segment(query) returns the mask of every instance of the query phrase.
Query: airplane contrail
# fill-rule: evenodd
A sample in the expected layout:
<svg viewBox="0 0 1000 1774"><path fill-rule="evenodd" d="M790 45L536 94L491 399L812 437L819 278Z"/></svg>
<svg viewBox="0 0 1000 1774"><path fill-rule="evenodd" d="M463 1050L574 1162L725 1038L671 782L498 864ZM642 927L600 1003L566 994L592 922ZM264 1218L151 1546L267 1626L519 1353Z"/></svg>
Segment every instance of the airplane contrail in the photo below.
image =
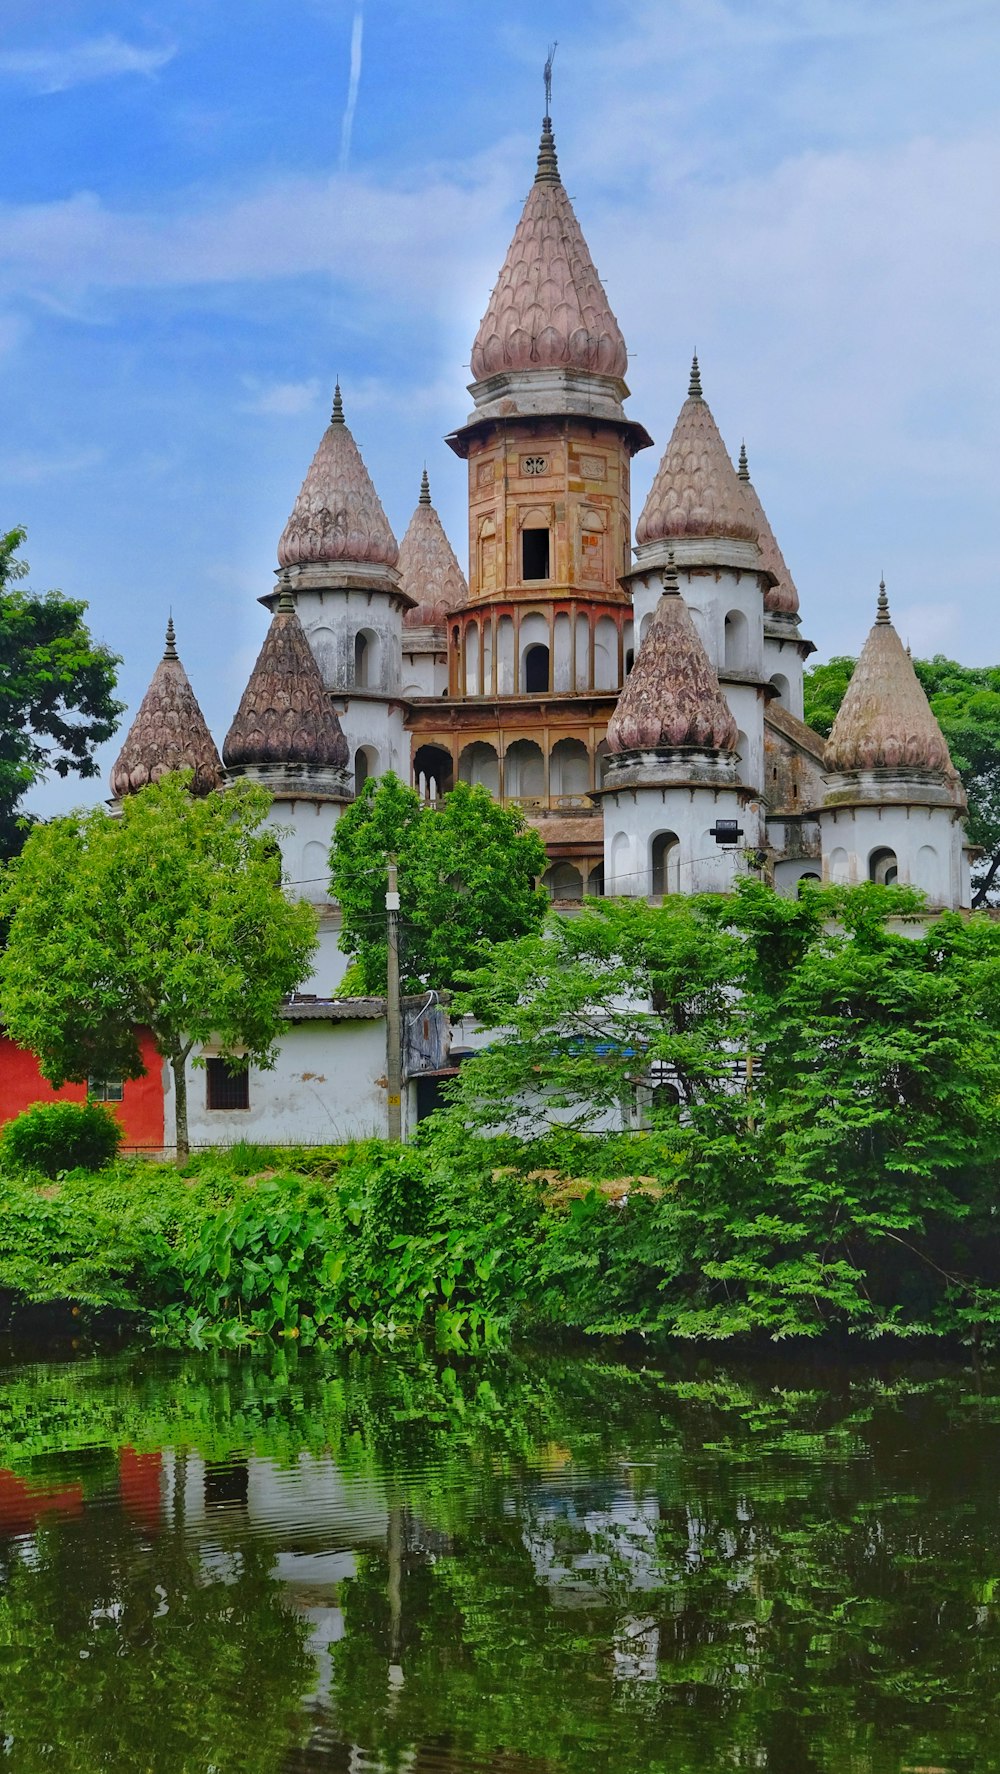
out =
<svg viewBox="0 0 1000 1774"><path fill-rule="evenodd" d="M339 169L345 172L348 162L362 67L363 27L363 7L359 4L354 16L351 41L350 68L348 91L342 123Z"/></svg>

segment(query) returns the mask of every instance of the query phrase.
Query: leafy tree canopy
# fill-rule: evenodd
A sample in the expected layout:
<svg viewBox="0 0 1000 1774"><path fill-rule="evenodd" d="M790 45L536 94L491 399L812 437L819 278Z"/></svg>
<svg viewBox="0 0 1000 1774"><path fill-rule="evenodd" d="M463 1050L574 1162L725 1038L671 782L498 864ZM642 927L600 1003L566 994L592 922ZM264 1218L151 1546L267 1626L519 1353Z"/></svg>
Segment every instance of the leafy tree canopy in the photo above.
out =
<svg viewBox="0 0 1000 1774"><path fill-rule="evenodd" d="M44 1075L54 1086L95 1076L139 1077L143 1069L135 1030L147 1026L174 1074L178 1150L187 1153L185 1063L195 1044L212 1038L240 1064L269 1065L281 1027L281 1000L304 978L316 945L315 915L305 903L290 904L280 886L280 858L265 822L271 797L246 781L207 797L193 799L180 772L127 798L117 819L100 807L37 826L0 883L0 912L10 916L9 944L0 960L0 1014L14 1040L37 1055Z"/></svg>
<svg viewBox="0 0 1000 1774"><path fill-rule="evenodd" d="M1000 1277L992 1228L1000 1130L1000 932L991 920L947 914L923 929L915 890L875 886L807 891L795 902L747 880L730 897L670 898L661 906L597 901L574 919L555 918L550 937L503 944L470 980L457 1002L498 1032L492 1045L463 1066L449 1120L466 1140L470 1129L514 1129L528 1143L533 1163L587 1164L574 1141L640 1116L650 1131L629 1157L609 1138L612 1161L649 1174L662 1192L644 1257L632 1252L633 1272L654 1261L670 1279L659 1326L684 1335L811 1334L830 1321L882 1328L1000 1323Z"/></svg>
<svg viewBox="0 0 1000 1774"><path fill-rule="evenodd" d="M395 856L399 870L401 975L405 990L450 989L462 969L475 963L484 943L510 940L540 929L548 902L545 891L535 883L546 867L545 847L516 811L501 808L484 788L460 783L433 809L391 772L375 783L371 778L337 824L331 856L332 890L342 909L341 948L354 959L353 977L361 991L383 992L386 985L387 949L385 907L388 857Z"/></svg>
<svg viewBox="0 0 1000 1774"><path fill-rule="evenodd" d="M114 734L124 705L114 698L118 657L94 642L83 620L87 605L54 591L35 595L15 583L27 576L28 566L17 554L26 536L22 528L0 536L0 856L15 854L24 838L17 817L25 794L52 768L62 777L74 772L84 778L95 775L94 748Z"/></svg>
<svg viewBox="0 0 1000 1774"><path fill-rule="evenodd" d="M966 667L939 654L929 660L914 660L914 668L940 724L969 799L968 830L970 842L983 848L984 856L974 868L974 906L987 903L1000 869L1000 667ZM805 719L820 735L828 736L856 662L850 657L838 656L805 672Z"/></svg>

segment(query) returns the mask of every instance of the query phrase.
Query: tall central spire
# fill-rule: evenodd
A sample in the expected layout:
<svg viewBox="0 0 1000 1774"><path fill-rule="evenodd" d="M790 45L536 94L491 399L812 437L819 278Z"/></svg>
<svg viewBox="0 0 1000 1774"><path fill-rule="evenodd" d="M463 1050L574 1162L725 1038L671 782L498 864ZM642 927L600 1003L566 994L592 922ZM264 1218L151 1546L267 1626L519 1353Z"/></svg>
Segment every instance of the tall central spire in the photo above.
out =
<svg viewBox="0 0 1000 1774"><path fill-rule="evenodd" d="M470 367L477 383L500 373L563 369L623 379L627 369L627 350L560 175L550 117L547 113L542 126L536 175L473 347Z"/></svg>

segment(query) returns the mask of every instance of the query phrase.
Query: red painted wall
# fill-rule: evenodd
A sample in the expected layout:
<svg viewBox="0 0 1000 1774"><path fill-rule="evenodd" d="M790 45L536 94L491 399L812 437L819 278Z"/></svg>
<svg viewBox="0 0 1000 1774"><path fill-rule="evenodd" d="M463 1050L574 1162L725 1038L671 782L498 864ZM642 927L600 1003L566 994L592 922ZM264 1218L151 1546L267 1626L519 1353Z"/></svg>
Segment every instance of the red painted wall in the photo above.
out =
<svg viewBox="0 0 1000 1774"><path fill-rule="evenodd" d="M125 1082L122 1102L113 1106L123 1126L126 1146L161 1148L164 1142L164 1103L161 1059L148 1032L142 1031L138 1042L147 1073L138 1079ZM0 1125L35 1103L58 1100L83 1101L87 1095L85 1085L68 1084L56 1092L42 1077L34 1055L17 1047L5 1034L0 1034Z"/></svg>

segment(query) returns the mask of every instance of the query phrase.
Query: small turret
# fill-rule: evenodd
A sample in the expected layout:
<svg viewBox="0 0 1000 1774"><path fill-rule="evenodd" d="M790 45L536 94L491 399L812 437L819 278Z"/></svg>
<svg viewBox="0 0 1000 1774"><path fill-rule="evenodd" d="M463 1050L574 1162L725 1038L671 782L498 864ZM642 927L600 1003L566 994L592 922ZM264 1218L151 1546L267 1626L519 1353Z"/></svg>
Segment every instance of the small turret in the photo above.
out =
<svg viewBox="0 0 1000 1774"><path fill-rule="evenodd" d="M418 502L400 546L399 565L403 589L414 602L404 615L404 627L441 626L450 614L465 604L469 593L466 580L431 499L428 476L424 468Z"/></svg>
<svg viewBox="0 0 1000 1774"><path fill-rule="evenodd" d="M719 684L719 680L680 593L672 556L663 580L663 591L646 635L607 729L608 750L612 755L626 751L693 747L705 751L734 752L737 741L737 726Z"/></svg>
<svg viewBox="0 0 1000 1774"><path fill-rule="evenodd" d="M324 563L347 562L393 568L397 566L399 548L355 441L345 421L340 387L337 383L330 423L322 438L278 545L278 562L282 568Z"/></svg>
<svg viewBox="0 0 1000 1774"><path fill-rule="evenodd" d="M277 768L280 772L303 771L309 774L342 773L349 763L349 747L296 612L293 599L285 582L259 655L222 749L226 768L242 772L250 768Z"/></svg>
<svg viewBox="0 0 1000 1774"><path fill-rule="evenodd" d="M756 543L758 531L744 483L738 478L703 392L697 354L692 361L688 395L682 407L635 529L641 557L643 548L683 537L714 538Z"/></svg>
<svg viewBox="0 0 1000 1774"><path fill-rule="evenodd" d="M109 784L115 798L137 791L172 771L191 770L191 793L202 796L221 786L223 778L222 762L177 652L172 617L167 622L164 652L110 773Z"/></svg>

